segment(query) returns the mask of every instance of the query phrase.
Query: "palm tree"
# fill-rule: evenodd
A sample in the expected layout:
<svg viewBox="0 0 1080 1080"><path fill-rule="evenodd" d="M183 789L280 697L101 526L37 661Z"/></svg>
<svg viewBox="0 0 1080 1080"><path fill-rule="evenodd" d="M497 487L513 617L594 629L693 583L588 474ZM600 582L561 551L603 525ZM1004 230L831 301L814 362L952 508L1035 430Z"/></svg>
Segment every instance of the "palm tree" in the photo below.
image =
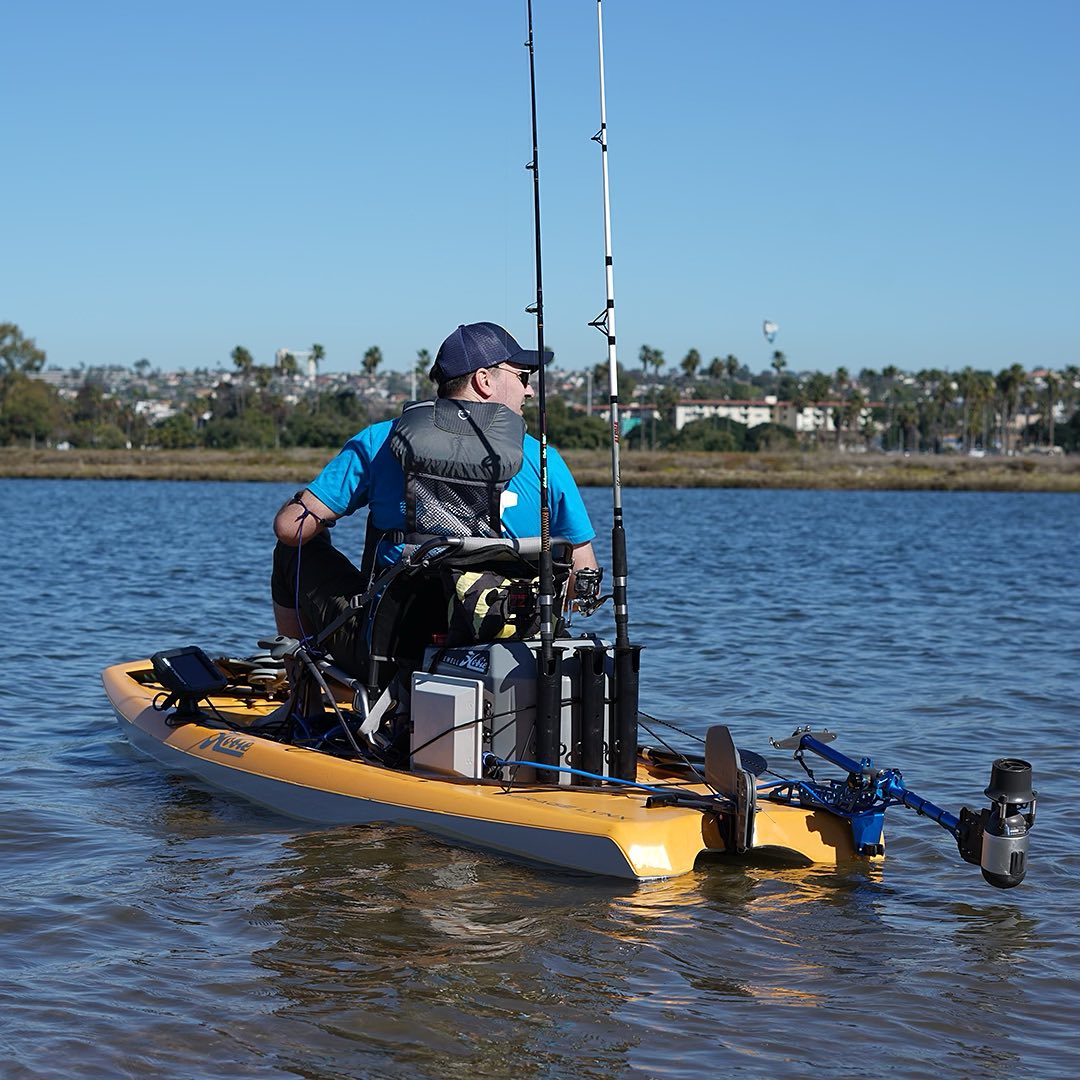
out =
<svg viewBox="0 0 1080 1080"><path fill-rule="evenodd" d="M1031 414L1033 407L1037 405L1037 396L1034 385L1026 375L1021 385L1018 403L1024 414L1024 427L1021 436L1022 443L1027 444L1030 440Z"/></svg>
<svg viewBox="0 0 1080 1080"><path fill-rule="evenodd" d="M866 410L866 415L862 418L861 431L868 449L872 446L874 438L877 433L876 426L871 410Z"/></svg>
<svg viewBox="0 0 1080 1080"><path fill-rule="evenodd" d="M891 434L894 426L896 387L895 383L900 371L893 364L882 368L882 377L885 383L886 414L887 432Z"/></svg>
<svg viewBox="0 0 1080 1080"><path fill-rule="evenodd" d="M844 397L850 378L847 368L842 366L837 368L832 381L831 391L835 394L836 398L840 399ZM844 404L839 401L832 405L831 411L833 416L835 445L838 450L841 444L841 437L844 420Z"/></svg>
<svg viewBox="0 0 1080 1080"><path fill-rule="evenodd" d="M774 394L776 398L776 402L773 412L773 419L775 423L779 423L780 413L780 392L781 374L787 363L785 354L779 350L775 350L772 355L770 366L774 369L775 375L775 381Z"/></svg>
<svg viewBox="0 0 1080 1080"><path fill-rule="evenodd" d="M865 399L860 389L853 389L843 407L843 416L845 426L849 432L853 430L861 416L865 405Z"/></svg>
<svg viewBox="0 0 1080 1080"><path fill-rule="evenodd" d="M810 401L815 407L815 429L814 436L816 444L819 434L819 420L823 419L825 415L823 404L828 398L831 390L831 381L827 375L816 371L809 378L806 385L806 394Z"/></svg>
<svg viewBox="0 0 1080 1080"><path fill-rule="evenodd" d="M673 426L675 418L675 409L679 401L678 391L673 387L669 385L662 388L657 397L657 408L653 411L652 428L652 449L656 450L656 413L659 412L663 416L669 412Z"/></svg>
<svg viewBox="0 0 1080 1080"><path fill-rule="evenodd" d="M246 384L254 367L254 359L249 350L242 346L238 345L232 351L230 355L239 374L237 399L238 413L242 414L246 406Z"/></svg>
<svg viewBox="0 0 1080 1080"><path fill-rule="evenodd" d="M247 377L251 372L254 366L254 362L252 354L245 347L238 345L232 351L230 355L232 360L242 377Z"/></svg>
<svg viewBox="0 0 1080 1080"><path fill-rule="evenodd" d="M383 359L381 349L377 346L372 346L365 351L362 361L364 370L369 376L373 376Z"/></svg>
<svg viewBox="0 0 1080 1080"><path fill-rule="evenodd" d="M956 382L944 373L938 373L942 376L936 385L933 416L935 425L934 444L935 452L941 452L943 447L946 419L953 409L955 403L957 388Z"/></svg>
<svg viewBox="0 0 1080 1080"><path fill-rule="evenodd" d="M1077 394L1080 389L1080 366L1072 364L1065 367L1062 373L1061 399L1065 417L1070 418L1077 399Z"/></svg>
<svg viewBox="0 0 1080 1080"><path fill-rule="evenodd" d="M661 368L666 362L662 350L656 349L648 345L643 345L639 353L639 358L646 375L650 366L654 368L654 372L658 375Z"/></svg>
<svg viewBox="0 0 1080 1080"><path fill-rule="evenodd" d="M802 379L795 378L791 395L792 417L793 429L798 437L799 431L799 419L809 400L806 386Z"/></svg>
<svg viewBox="0 0 1080 1080"><path fill-rule="evenodd" d="M317 378L319 366L325 358L325 350L322 344L316 343L311 346L311 361L314 366L314 373Z"/></svg>
<svg viewBox="0 0 1080 1080"><path fill-rule="evenodd" d="M411 373L411 386L410 397L413 401L417 399L417 384L419 379L428 378L432 365L431 355L428 349L422 348L417 350L417 357Z"/></svg>
<svg viewBox="0 0 1080 1080"><path fill-rule="evenodd" d="M724 364L731 386L733 386L735 378L741 366L740 361L732 354L728 354L724 360Z"/></svg>
<svg viewBox="0 0 1080 1080"><path fill-rule="evenodd" d="M972 405L977 389L977 374L969 364L958 375L956 385L962 404L961 423L961 449L965 452L970 451L972 442L971 435L972 413Z"/></svg>
<svg viewBox="0 0 1080 1080"><path fill-rule="evenodd" d="M770 365L775 371L777 392L778 394L781 373L787 364L786 355L781 351L776 349L773 353Z"/></svg>
<svg viewBox="0 0 1080 1080"><path fill-rule="evenodd" d="M715 380L719 380L723 376L725 369L724 361L719 357L714 357L710 362L707 371L709 378Z"/></svg>
<svg viewBox="0 0 1080 1080"><path fill-rule="evenodd" d="M981 445L984 451L990 449L991 439L991 432L994 420L994 407L996 386L994 376L989 372L976 372L975 378L973 402L981 417L980 431Z"/></svg>
<svg viewBox="0 0 1080 1080"><path fill-rule="evenodd" d="M1055 416L1057 381L1056 373L1049 371L1046 377L1047 409L1047 438L1049 446L1052 452L1055 436Z"/></svg>
<svg viewBox="0 0 1080 1080"><path fill-rule="evenodd" d="M1001 424L1001 445L1006 454L1011 452L1009 437L1012 421L1018 410L1020 391L1026 375L1022 365L1016 363L1001 371L996 378L996 384Z"/></svg>
<svg viewBox="0 0 1080 1080"><path fill-rule="evenodd" d="M918 409L914 402L906 401L901 404L898 413L898 420L903 436L901 450L916 449L917 445L916 439L918 431Z"/></svg>
<svg viewBox="0 0 1080 1080"><path fill-rule="evenodd" d="M699 351L695 348L691 348L681 362L682 369L689 379L694 379L701 362L701 357Z"/></svg>

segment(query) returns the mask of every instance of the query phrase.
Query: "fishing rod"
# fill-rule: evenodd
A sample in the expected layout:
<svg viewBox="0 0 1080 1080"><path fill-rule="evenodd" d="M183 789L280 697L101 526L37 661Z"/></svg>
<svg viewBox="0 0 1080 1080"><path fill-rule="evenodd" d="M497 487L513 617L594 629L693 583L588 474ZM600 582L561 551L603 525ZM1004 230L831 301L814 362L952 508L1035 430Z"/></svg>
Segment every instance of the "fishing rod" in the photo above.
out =
<svg viewBox="0 0 1080 1080"><path fill-rule="evenodd" d="M638 687L641 647L630 644L627 589L628 565L621 490L619 399L610 209L602 0L597 0L600 118L600 130L591 138L600 145L602 167L606 297L606 306L602 313L589 324L605 335L607 341L609 376L609 409L611 433L613 516L611 550L612 572L612 595L616 631L615 644L616 719L614 772L620 776L632 776L636 765Z"/></svg>
<svg viewBox="0 0 1080 1080"><path fill-rule="evenodd" d="M534 221L536 301L525 310L535 315L537 332L540 465L539 471L541 547L539 561L540 652L537 661L537 700L536 755L540 763L554 765L558 762L561 711L561 650L554 649L553 602L554 588L550 528L550 513L548 493L548 458L541 231L538 132L532 0L527 0L528 37L526 42L529 58L532 146L532 157L526 168L532 172ZM545 770L537 777L542 782L555 782L558 775Z"/></svg>

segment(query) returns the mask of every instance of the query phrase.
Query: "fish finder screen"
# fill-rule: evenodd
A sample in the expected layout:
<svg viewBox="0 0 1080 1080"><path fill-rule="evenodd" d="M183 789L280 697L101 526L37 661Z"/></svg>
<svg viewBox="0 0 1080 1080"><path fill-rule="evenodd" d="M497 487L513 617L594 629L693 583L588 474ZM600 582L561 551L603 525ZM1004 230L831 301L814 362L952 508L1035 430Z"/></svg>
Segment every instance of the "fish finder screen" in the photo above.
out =
<svg viewBox="0 0 1080 1080"><path fill-rule="evenodd" d="M153 658L154 668L162 683L175 692L206 694L223 688L227 681L201 649L192 648L165 653L159 653Z"/></svg>

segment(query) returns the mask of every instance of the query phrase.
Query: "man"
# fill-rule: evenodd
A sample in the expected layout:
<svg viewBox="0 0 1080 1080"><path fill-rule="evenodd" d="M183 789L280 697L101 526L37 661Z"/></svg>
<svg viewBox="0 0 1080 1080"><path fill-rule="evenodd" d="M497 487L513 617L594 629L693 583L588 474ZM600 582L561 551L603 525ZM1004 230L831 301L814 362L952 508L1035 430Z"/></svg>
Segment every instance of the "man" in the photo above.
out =
<svg viewBox="0 0 1080 1080"><path fill-rule="evenodd" d="M523 405L533 394L529 377L541 366L537 351L523 349L507 331L490 322L461 325L442 343L430 373L438 388L438 401L407 407L401 418L372 425L354 436L313 482L278 511L273 524L278 541L271 587L278 632L293 637L316 633L346 609L351 598L366 589L367 577L330 544L327 531L338 518L369 507L369 538L376 569L389 565L400 555L400 542L432 520L431 493L443 491L448 498L469 489L469 475L492 475L492 462L503 471L493 488L499 497L487 518L478 510L472 525L474 535L501 535L512 538L539 535L539 441L524 432ZM548 448L548 476L551 536L566 538L573 546L573 569L597 567L592 542L595 534L572 475L556 450ZM346 647L340 638L331 643L339 661L354 669L361 661L342 654Z"/></svg>

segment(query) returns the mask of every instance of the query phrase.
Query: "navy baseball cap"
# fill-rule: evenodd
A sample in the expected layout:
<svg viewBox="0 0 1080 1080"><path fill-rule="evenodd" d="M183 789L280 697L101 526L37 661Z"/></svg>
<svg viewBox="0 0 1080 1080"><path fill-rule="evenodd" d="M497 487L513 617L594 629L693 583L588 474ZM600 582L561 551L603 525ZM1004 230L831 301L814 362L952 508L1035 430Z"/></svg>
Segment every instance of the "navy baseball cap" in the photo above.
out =
<svg viewBox="0 0 1080 1080"><path fill-rule="evenodd" d="M440 384L483 368L491 368L504 363L511 363L523 369L536 370L540 367L537 350L523 349L508 331L490 321L460 325L442 342L429 376ZM549 363L554 355L550 350L545 349L545 363Z"/></svg>

